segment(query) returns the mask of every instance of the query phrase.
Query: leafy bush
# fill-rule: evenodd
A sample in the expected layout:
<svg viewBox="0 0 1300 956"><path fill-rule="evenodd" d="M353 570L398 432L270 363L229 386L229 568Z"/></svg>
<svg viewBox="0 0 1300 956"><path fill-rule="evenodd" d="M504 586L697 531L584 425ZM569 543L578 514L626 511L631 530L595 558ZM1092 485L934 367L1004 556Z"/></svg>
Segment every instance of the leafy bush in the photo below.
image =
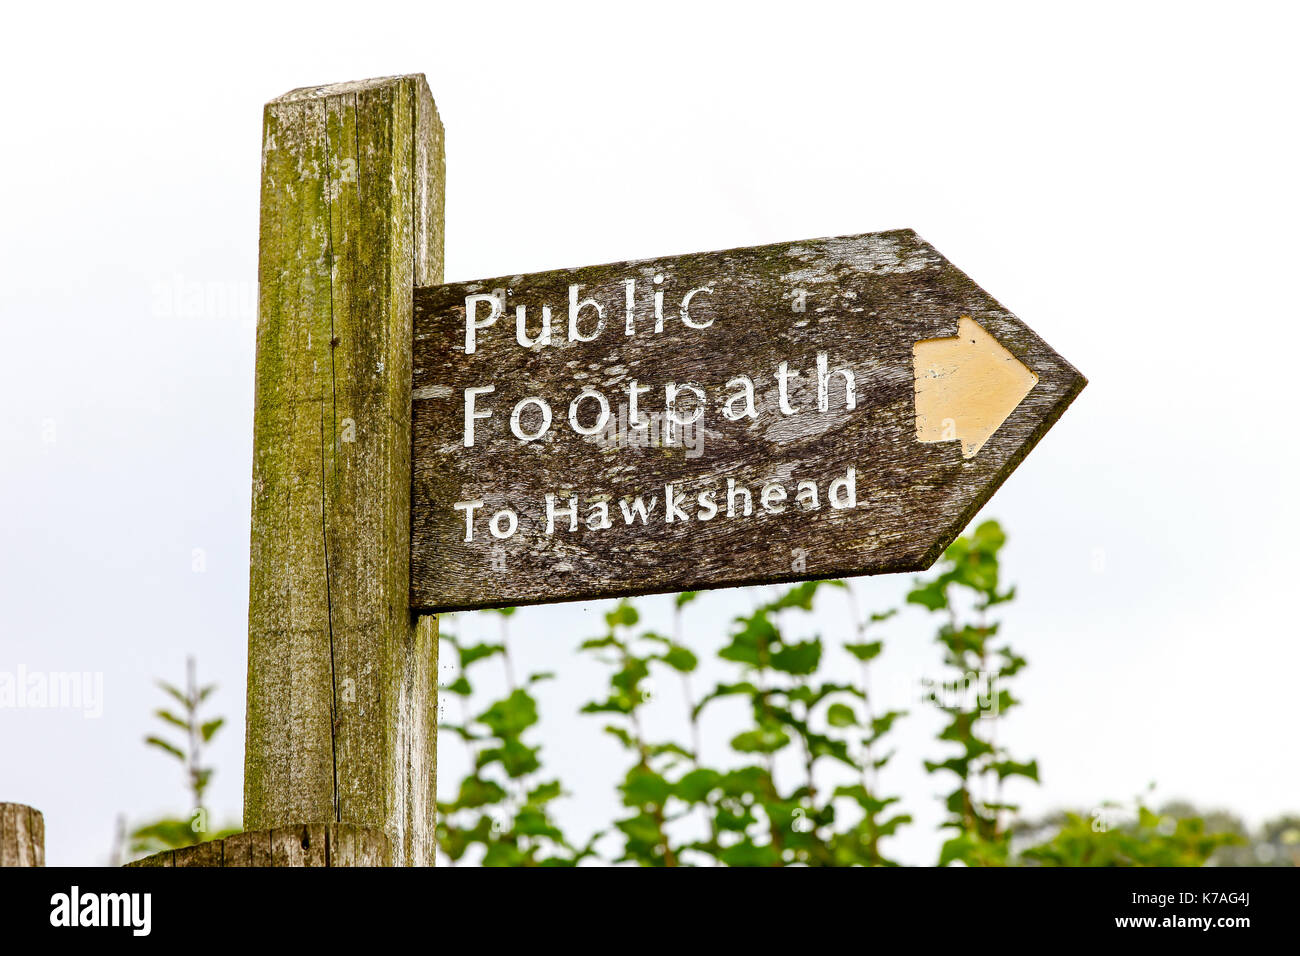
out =
<svg viewBox="0 0 1300 956"><path fill-rule="evenodd" d="M618 847L607 862L657 866L893 865L881 843L913 821L880 781L894 754L887 747L890 732L907 712L880 709L868 692L870 670L884 648L882 633L898 609L862 615L850 583L822 580L790 586L733 621L718 657L731 674L697 698L692 683L700 662L684 636L684 616L697 593L676 595L671 635L644 629L635 603L620 601L604 618L604 631L580 644L609 668L608 688L582 708L619 742L628 760L618 790L624 812L580 847L563 835L548 808L566 789L542 771L541 745L532 743L539 715L530 687L551 675L536 673L517 686L510 671L508 624L513 608L501 614L501 640L467 646L446 632L442 638L455 654L456 674L442 690L461 701L464 720L441 726L465 742L472 767L452 801L440 804L439 846L452 862L476 861L486 865L569 865L598 860L597 844ZM1020 705L1010 687L1027 662L1003 638L990 612L1016 597L1000 580L1000 553L1007 537L992 520L956 541L931 573L916 580L906 600L938 616L936 638L946 675L924 695L947 719L938 739L950 752L925 762L926 770L950 781L939 865L1199 865L1236 838L1208 831L1200 817L1169 818L1140 806L1131 824L1097 830L1086 817L1067 813L1036 829L1023 826L1002 793L1011 777L1038 782L1038 761L1013 757L996 733L1003 716ZM823 595L843 593L853 620L842 646L858 665L853 675L829 673L822 636L800 634L801 619ZM654 680L680 680L687 741L649 738L645 713ZM728 741L733 761L725 766L703 760L700 744L721 701L739 702L747 718ZM508 696L475 708L470 672L496 657L505 667ZM777 778L776 756L793 753L800 771L789 783Z"/></svg>

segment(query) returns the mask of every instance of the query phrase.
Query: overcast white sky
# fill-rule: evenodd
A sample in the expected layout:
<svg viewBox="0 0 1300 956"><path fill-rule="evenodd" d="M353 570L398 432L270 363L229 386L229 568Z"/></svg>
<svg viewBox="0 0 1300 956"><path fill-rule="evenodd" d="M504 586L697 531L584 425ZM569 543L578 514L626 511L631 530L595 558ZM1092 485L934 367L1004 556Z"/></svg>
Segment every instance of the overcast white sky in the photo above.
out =
<svg viewBox="0 0 1300 956"><path fill-rule="evenodd" d="M98 863L107 856L117 812L137 819L186 805L179 771L143 745L160 675L179 681L192 652L232 725L217 740L212 805L219 817L238 818L241 803L260 122L263 102L296 86L406 72L425 72L447 130L447 280L912 226L1090 377L1090 387L985 509L1011 532L1005 568L1022 595L1005 613L1005 632L1030 660L1005 737L1017 756L1040 758L1044 785L1013 792L1031 811L1130 797L1154 780L1161 795L1230 807L1253 820L1300 807L1295 690L1300 658L1295 612L1296 469L1297 239L1296 14L1288 5L891 3L551 5L421 4L23 5L6 13L4 145L0 171L0 670L103 672L104 714L0 708L0 797L45 811L49 863ZM577 834L609 811L621 757L575 705L598 694L598 672L572 650L599 629L596 604L526 609L514 621L519 664L562 674L541 692L547 759L579 794L559 809ZM892 848L909 863L934 860L939 783L920 772L935 722L921 716L903 725L892 784L920 819ZM877 689L901 703L939 663L923 611L912 610L889 633ZM691 639L705 653L755 594L726 590L699 602ZM168 303L177 282L219 291L230 304L193 313ZM868 607L897 602L908 579L859 580ZM440 782L452 784L464 764L447 738ZM842 632L843 608L829 605L810 631ZM466 634L494 623L462 618L447 626ZM653 618L668 613L662 597L642 602ZM666 691L662 727L676 715Z"/></svg>

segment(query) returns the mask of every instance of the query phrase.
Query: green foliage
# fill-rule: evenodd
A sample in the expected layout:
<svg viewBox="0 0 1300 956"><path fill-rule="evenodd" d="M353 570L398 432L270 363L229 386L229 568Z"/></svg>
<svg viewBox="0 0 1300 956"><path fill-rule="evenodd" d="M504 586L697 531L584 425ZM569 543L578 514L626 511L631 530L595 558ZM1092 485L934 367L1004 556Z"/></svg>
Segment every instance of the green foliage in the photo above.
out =
<svg viewBox="0 0 1300 956"><path fill-rule="evenodd" d="M944 677L927 685L927 697L948 719L938 738L957 750L943 759L925 761L926 771L954 778L953 789L945 795L945 828L954 831L941 850L939 865L960 862L967 865L1006 865L1012 848L1004 818L1018 808L1002 799L1006 779L1019 777L1038 782L1037 760L1017 761L998 742L997 727L1006 714L1020 703L1009 690L1010 681L1027 663L999 638L999 624L989 620L988 609L1014 599L1014 588L1000 589L1000 551L1007 539L997 521L981 522L970 537L961 537L948 548L935 573L916 581L906 600L943 617L935 638L943 652Z"/></svg>
<svg viewBox="0 0 1300 956"><path fill-rule="evenodd" d="M499 621L500 639L467 644L443 629L440 660L452 662L450 679L441 687L442 704L457 704L462 718L439 726L465 746L469 769L451 800L439 803L438 845L448 860L494 866L576 866L586 861L658 866L896 865L883 844L913 820L881 781L895 755L887 740L907 711L880 708L869 690L872 671L885 651L884 631L900 612L896 607L863 616L851 583L818 580L767 591L768 599L731 622L716 656L726 675L697 697L698 643L686 637L686 613L700 592L680 592L672 602L672 635L645 628L635 603L620 600L604 617L604 628L579 646L608 667L607 687L580 711L598 721L628 757L617 787L622 809L611 823L578 846L562 832L551 809L568 791L544 769L535 686L553 675L536 672L517 682L511 664L509 627L516 608L487 611ZM1039 761L1013 757L997 733L1005 715L1020 704L1010 685L1028 664L1003 638L989 611L1016 596L1001 580L1001 552L1007 538L997 522L987 521L953 543L935 569L915 580L905 602L936 616L942 677L926 686L927 698L945 718L936 740L946 751L923 765L948 782L939 865L1118 866L1300 865L1300 818L1280 817L1250 838L1241 822L1223 813L1202 815L1187 805L1104 807L1090 813L1062 812L1040 821L1021 820L1003 793L1008 784L1038 783ZM234 833L208 833L202 802L212 773L200 755L224 723L198 714L214 687L198 687L190 660L186 690L159 683L175 705L154 712L165 729L145 743L183 764L196 811L190 819L167 818L141 826L130 835L137 855ZM650 737L646 730L658 680L680 682L686 741ZM828 595L844 596L850 622L841 641L806 632L809 613ZM480 674L500 665L506 691L497 699L479 702ZM707 717L712 740L725 741L725 751L705 756L701 746ZM742 724L720 730L738 712Z"/></svg>
<svg viewBox="0 0 1300 956"><path fill-rule="evenodd" d="M673 637L636 629L640 616L632 604L623 601L606 616L607 632L583 642L582 649L599 656L610 669L608 697L586 704L584 713L615 716L606 729L628 752L630 763L620 790L627 813L614 823L622 844L615 861L651 866L710 865L750 866L887 864L879 843L911 819L892 810L898 798L879 796L877 776L890 759L874 755L899 713L872 714L866 688L867 667L884 645L863 640L866 629L891 617L885 613L860 622L853 605L856 641L846 646L862 667L858 682L832 681L818 674L824 667L824 643L820 636L792 634L791 614L809 613L822 589L849 589L841 582L805 582L789 588L733 622L718 658L736 672L695 701L689 678L699 662L683 641L683 610L696 595L680 595L674 603ZM646 738L642 714L650 699L647 687L657 673L681 679L692 746ZM700 751L701 721L719 701L739 702L749 719L729 740L730 754L725 763L707 764ZM801 772L790 782L778 780L777 756L792 749ZM836 773L849 784L825 785Z"/></svg>
<svg viewBox="0 0 1300 956"><path fill-rule="evenodd" d="M1052 838L1022 850L1021 857L1027 865L1089 867L1142 866L1171 867L1204 865L1222 848L1236 846L1246 842L1240 834L1211 829L1202 817L1149 809L1139 800L1132 815L1115 813L1118 807L1107 807L1088 815L1071 812L1062 813Z"/></svg>
<svg viewBox="0 0 1300 956"><path fill-rule="evenodd" d="M440 847L452 861L477 860L486 865L575 865L586 860L653 866L893 865L885 844L913 819L881 782L895 756L888 738L906 711L881 708L869 692L871 673L885 652L885 633L900 609L861 614L852 585L822 580L767 591L765 601L730 623L712 669L725 672L697 697L700 641L688 639L686 617L699 592L682 592L672 601L672 634L645 627L636 604L622 600L604 615L604 628L579 646L607 667L606 688L581 707L627 755L617 787L621 810L608 828L576 848L555 824L550 808L566 791L542 772L541 748L529 742L538 725L537 703L528 690L541 674L517 686L511 677L505 610L500 641L463 645L448 634L442 638L455 652L456 672L443 691L477 716L441 725L466 743L471 770L451 803L441 804ZM927 687L927 697L945 718L937 742L945 749L924 767L952 786L942 797L948 834L937 861L941 865L1198 865L1236 845L1236 838L1195 814L1173 815L1139 808L1130 823L1098 829L1093 818L1065 813L1028 829L1004 794L1009 785L1038 782L1039 762L1012 755L997 733L1005 715L1020 704L1011 687L1027 663L1003 638L989 612L1016 596L1001 580L1002 528L990 520L954 542L935 569L915 581L905 603L935 615L942 676ZM649 708L660 706L659 682L680 683L684 739L650 735ZM837 593L847 599L850 626L834 643L807 629L810 611ZM500 659L508 687L504 698L473 708L470 670ZM704 754L701 744L706 723L719 752Z"/></svg>
<svg viewBox="0 0 1300 956"><path fill-rule="evenodd" d="M145 744L177 761L183 766L192 808L188 817L165 817L139 825L129 835L131 856L137 857L220 838L238 832L238 828L211 829L204 798L214 771L203 762L203 749L225 724L222 717L202 718L200 709L216 689L216 685L198 685L194 658L188 658L185 689L161 680L156 685L171 699L171 705L155 709L154 715L165 727L161 733L173 735L179 730L182 743L173 743L169 737L153 734L145 737Z"/></svg>
<svg viewBox="0 0 1300 956"><path fill-rule="evenodd" d="M527 689L550 675L530 674L523 686L515 686L510 664L508 622L515 608L491 612L500 616L501 642L465 645L450 633L440 633L440 642L455 651L455 677L441 689L443 694L461 698L462 712L468 716L472 687L469 670L495 658L501 659L508 693L472 717L466 716L459 724L443 722L440 727L463 740L472 770L460 783L455 800L439 803L438 847L456 864L477 847L482 849L479 861L486 866L573 866L593 854L594 835L585 847L575 848L554 823L548 805L564 794L560 781L542 779L540 749L524 739L538 722L537 702ZM447 660L445 647L439 657Z"/></svg>

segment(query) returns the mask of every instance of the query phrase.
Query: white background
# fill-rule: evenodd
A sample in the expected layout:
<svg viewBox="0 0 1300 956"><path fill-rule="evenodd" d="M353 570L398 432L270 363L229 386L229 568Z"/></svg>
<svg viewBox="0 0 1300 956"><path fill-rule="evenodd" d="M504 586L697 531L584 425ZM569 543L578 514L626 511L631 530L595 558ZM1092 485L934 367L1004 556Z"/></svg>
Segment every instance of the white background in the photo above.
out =
<svg viewBox="0 0 1300 956"><path fill-rule="evenodd" d="M231 719L213 751L215 815L237 820L241 801L260 123L263 102L296 86L406 72L425 72L447 130L447 280L911 226L1085 372L1092 384L985 510L1010 530L1005 569L1022 596L1006 611L1004 632L1031 661L1004 737L1016 757L1039 757L1044 783L1011 792L1031 812L1130 797L1155 780L1159 795L1230 807L1253 821L1300 805L1294 695L1300 660L1294 604L1297 304L1296 18L1284 5L890 3L550 5L412 4L22 6L5 12L0 218L0 671L103 671L105 711L98 721L67 711L0 709L0 799L33 804L45 812L49 863L103 862L119 811L134 821L186 806L179 769L140 743L162 698L152 678L182 679L187 653L220 688L214 709ZM557 808L575 836L608 819L622 756L575 707L600 692L598 667L575 661L574 645L600 630L595 605L521 611L511 636L520 667L561 671L542 692L544 757L576 793ZM936 722L921 715L903 724L890 784L919 819L891 848L908 863L934 861L940 782L919 770ZM916 678L939 670L925 614L914 608L889 629L877 692L914 708ZM690 641L706 654L755 594L713 593L695 605ZM907 578L858 581L867 607L897 602ZM846 618L833 597L809 629L840 639ZM193 315L167 292L198 283L214 301ZM444 792L464 767L450 736L441 754ZM678 734L670 691L655 726ZM496 624L470 618L445 623L464 635ZM663 627L666 598L642 603ZM726 742L720 731L705 754L721 760ZM193 549L205 551L206 572L192 571Z"/></svg>

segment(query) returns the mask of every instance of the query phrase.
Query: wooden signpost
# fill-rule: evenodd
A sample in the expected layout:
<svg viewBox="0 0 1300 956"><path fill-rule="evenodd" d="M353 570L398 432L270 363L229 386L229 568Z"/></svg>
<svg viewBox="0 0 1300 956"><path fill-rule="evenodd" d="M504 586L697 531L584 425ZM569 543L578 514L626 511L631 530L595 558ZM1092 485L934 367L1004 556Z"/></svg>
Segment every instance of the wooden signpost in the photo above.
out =
<svg viewBox="0 0 1300 956"><path fill-rule="evenodd" d="M437 673L436 617L413 618L407 608L409 542L411 289L442 280L443 130L423 76L403 76L295 90L267 104L264 118L252 510L244 822L255 847L272 847L268 859L298 860L279 845L333 862L335 824L352 826L353 858L413 865L434 863ZM249 859L241 845L234 859Z"/></svg>
<svg viewBox="0 0 1300 956"><path fill-rule="evenodd" d="M1076 370L914 232L903 230L417 288L414 297L411 607L445 611L925 569L930 566L1081 390L1086 381Z"/></svg>
<svg viewBox="0 0 1300 956"><path fill-rule="evenodd" d="M244 833L140 861L147 866L271 866L433 865L435 858L437 620L429 612L920 569L930 566L1086 384L1078 372L916 234L905 230L444 285L442 281L443 129L422 75L302 88L268 103L264 115L249 619ZM4 835L17 860L39 860L40 816L19 814Z"/></svg>

